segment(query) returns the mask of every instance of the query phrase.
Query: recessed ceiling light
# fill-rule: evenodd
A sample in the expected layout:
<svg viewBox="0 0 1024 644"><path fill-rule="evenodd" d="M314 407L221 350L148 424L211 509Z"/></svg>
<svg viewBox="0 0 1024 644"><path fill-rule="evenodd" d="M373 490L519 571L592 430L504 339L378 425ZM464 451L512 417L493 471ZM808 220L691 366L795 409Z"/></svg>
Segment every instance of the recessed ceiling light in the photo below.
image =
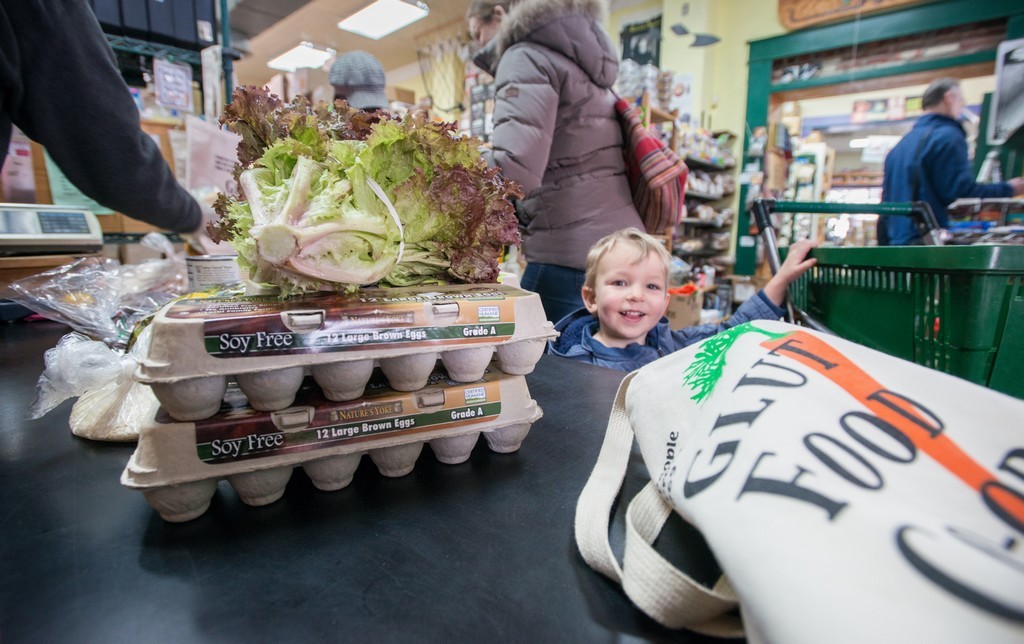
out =
<svg viewBox="0 0 1024 644"><path fill-rule="evenodd" d="M309 42L301 42L299 45L269 61L267 64L270 68L293 73L298 68L319 68L336 55L336 51L329 48L319 47Z"/></svg>
<svg viewBox="0 0 1024 644"><path fill-rule="evenodd" d="M383 37L425 17L429 14L429 9L426 4L417 0L377 0L368 6L338 23L339 28L374 40L378 40Z"/></svg>

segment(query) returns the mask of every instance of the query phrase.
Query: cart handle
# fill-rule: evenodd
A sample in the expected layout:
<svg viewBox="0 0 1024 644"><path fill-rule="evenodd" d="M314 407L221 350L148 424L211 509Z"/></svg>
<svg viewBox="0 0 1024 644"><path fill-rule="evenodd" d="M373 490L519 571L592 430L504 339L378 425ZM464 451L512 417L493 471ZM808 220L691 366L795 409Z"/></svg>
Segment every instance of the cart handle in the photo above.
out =
<svg viewBox="0 0 1024 644"><path fill-rule="evenodd" d="M772 212L820 214L876 214L884 216L913 216L926 245L942 245L937 219L928 204L922 201L878 204L849 204L814 202L788 202L769 199L756 199L752 205L752 209L759 234L765 245L766 257L773 276L777 274L781 265L779 249L775 230L769 218ZM797 313L791 302L787 291L785 306L786 311L785 320L791 323L796 319ZM799 312L806 318L806 314Z"/></svg>
<svg viewBox="0 0 1024 644"><path fill-rule="evenodd" d="M765 238L765 231L773 231L770 222L770 214L774 212L817 214L877 214L883 216L909 216L913 217L926 245L942 245L940 234L940 227L936 218L928 203L923 201L876 204L851 204L812 202L796 202L778 201L771 199L759 199L754 201L752 208L759 235Z"/></svg>

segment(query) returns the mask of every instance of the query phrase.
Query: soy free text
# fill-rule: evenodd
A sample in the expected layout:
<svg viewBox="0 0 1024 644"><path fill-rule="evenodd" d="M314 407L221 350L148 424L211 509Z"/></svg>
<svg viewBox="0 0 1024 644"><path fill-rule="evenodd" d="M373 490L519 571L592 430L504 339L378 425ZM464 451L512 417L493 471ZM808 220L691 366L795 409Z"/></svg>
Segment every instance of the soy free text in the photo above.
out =
<svg viewBox="0 0 1024 644"><path fill-rule="evenodd" d="M251 351L292 348L294 340L292 333L268 333L263 331L244 335L223 334L219 335L219 348L222 352L245 353Z"/></svg>

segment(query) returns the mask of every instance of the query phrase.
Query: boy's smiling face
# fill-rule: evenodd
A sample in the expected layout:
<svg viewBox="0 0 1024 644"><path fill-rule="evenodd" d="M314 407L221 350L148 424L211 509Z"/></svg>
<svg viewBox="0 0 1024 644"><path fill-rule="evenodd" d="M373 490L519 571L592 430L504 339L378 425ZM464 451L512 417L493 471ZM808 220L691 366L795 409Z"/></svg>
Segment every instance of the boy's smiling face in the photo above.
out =
<svg viewBox="0 0 1024 644"><path fill-rule="evenodd" d="M644 343L648 332L658 323L668 307L667 280L667 269L660 257L652 251L639 262L635 262L636 250L628 245L617 243L600 259L593 288L584 287L582 294L586 309L599 320L599 330L593 337L609 348L623 348L632 343Z"/></svg>

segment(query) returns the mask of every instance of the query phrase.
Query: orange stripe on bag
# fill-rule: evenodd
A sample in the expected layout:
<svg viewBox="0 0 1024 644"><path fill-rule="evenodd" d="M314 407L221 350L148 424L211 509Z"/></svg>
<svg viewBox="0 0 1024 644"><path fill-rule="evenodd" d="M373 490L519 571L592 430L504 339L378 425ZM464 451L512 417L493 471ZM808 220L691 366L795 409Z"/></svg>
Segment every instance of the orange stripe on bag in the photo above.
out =
<svg viewBox="0 0 1024 644"><path fill-rule="evenodd" d="M765 341L760 344L777 355L784 355L816 371L840 387L880 418L905 435L915 446L973 489L984 493L988 502L996 506L995 510L1008 514L1020 524L1024 523L1024 500L1017 494L1006 489L995 476L966 453L937 426L911 402L896 393L890 391L861 368L826 342L805 332L797 331L782 338Z"/></svg>

